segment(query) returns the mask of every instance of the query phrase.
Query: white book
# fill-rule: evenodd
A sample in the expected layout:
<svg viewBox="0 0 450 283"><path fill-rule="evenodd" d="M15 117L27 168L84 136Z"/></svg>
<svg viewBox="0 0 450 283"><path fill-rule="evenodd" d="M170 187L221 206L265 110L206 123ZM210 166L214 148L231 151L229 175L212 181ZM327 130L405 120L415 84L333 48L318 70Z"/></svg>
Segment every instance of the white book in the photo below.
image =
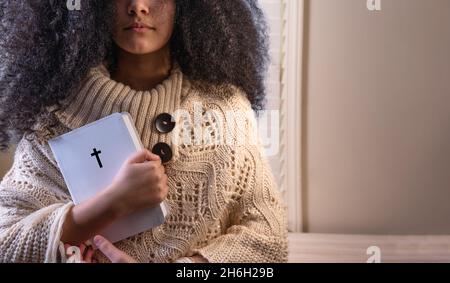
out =
<svg viewBox="0 0 450 283"><path fill-rule="evenodd" d="M75 204L81 203L95 195L109 186L125 161L131 156L144 148L137 133L132 117L129 113L117 113L50 140L49 144ZM113 243L153 228L162 224L167 214L166 204L162 204L125 217L117 221L99 234L107 238Z"/></svg>

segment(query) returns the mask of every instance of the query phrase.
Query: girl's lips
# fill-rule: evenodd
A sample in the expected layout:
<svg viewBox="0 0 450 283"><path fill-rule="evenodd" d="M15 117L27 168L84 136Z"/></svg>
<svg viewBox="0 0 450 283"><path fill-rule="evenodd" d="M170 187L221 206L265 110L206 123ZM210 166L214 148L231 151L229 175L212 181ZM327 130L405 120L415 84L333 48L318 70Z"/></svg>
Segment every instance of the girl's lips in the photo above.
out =
<svg viewBox="0 0 450 283"><path fill-rule="evenodd" d="M154 30L154 28L153 28L141 23L135 23L125 29L137 32L144 32L148 30Z"/></svg>
<svg viewBox="0 0 450 283"><path fill-rule="evenodd" d="M134 28L127 29L127 30L136 32L140 33L151 30L148 28L140 27L136 27Z"/></svg>

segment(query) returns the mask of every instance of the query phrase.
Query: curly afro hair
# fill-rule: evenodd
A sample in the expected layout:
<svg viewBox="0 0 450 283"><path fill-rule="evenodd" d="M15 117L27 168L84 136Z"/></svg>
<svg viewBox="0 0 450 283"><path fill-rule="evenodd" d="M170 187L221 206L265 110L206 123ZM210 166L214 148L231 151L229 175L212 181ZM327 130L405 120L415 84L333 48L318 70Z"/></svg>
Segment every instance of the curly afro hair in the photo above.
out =
<svg viewBox="0 0 450 283"><path fill-rule="evenodd" d="M66 1L50 0L1 0L0 5L0 150L6 150L10 144L16 142L27 132L31 131L38 118L39 113L47 106L56 105L77 90L90 69L106 61L114 60L115 45L111 37L115 10L115 2L110 0L81 0L81 10L68 11ZM256 0L175 0L177 8L174 31L171 41L171 51L173 59L177 61L185 75L192 80L213 85L230 84L241 88L246 94L256 112L263 109L265 101L265 89L264 82L269 60L267 27L263 13Z"/></svg>

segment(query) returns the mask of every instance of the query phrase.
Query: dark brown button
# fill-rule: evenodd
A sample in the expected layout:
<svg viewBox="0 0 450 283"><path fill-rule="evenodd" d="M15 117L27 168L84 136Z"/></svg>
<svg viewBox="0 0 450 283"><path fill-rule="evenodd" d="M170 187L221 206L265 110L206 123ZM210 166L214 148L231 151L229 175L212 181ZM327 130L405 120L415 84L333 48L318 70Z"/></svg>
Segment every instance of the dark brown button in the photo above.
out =
<svg viewBox="0 0 450 283"><path fill-rule="evenodd" d="M167 113L163 113L163 114L158 115L155 120L155 126L157 130L161 133L168 133L172 131L175 127L176 124L172 116L173 115L171 115Z"/></svg>
<svg viewBox="0 0 450 283"><path fill-rule="evenodd" d="M162 163L166 163L170 161L172 159L173 155L171 147L168 144L164 143L158 143L153 147L152 152L157 155L160 156Z"/></svg>

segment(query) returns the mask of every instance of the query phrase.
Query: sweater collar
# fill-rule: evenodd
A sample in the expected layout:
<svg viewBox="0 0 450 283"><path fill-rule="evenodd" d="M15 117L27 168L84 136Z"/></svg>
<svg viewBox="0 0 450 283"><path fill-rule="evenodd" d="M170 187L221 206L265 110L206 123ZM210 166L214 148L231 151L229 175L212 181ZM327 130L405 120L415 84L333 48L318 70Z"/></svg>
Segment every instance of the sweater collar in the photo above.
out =
<svg viewBox="0 0 450 283"><path fill-rule="evenodd" d="M95 68L91 69L87 77L81 85L79 91L60 102L60 106L55 108L49 107L48 110L54 113L60 122L71 130L76 129L117 112L126 112L130 113L135 123L137 131L140 135L143 145L150 150L156 143L163 142L171 146L175 157L178 151L173 145L171 132L168 134L160 133L155 129L154 121L157 116L163 113L167 113L172 114L179 109L182 97L183 81L183 75L179 67L175 65L168 78L151 90L147 91L140 91L134 90L123 84L112 80L106 67L103 64Z"/></svg>

